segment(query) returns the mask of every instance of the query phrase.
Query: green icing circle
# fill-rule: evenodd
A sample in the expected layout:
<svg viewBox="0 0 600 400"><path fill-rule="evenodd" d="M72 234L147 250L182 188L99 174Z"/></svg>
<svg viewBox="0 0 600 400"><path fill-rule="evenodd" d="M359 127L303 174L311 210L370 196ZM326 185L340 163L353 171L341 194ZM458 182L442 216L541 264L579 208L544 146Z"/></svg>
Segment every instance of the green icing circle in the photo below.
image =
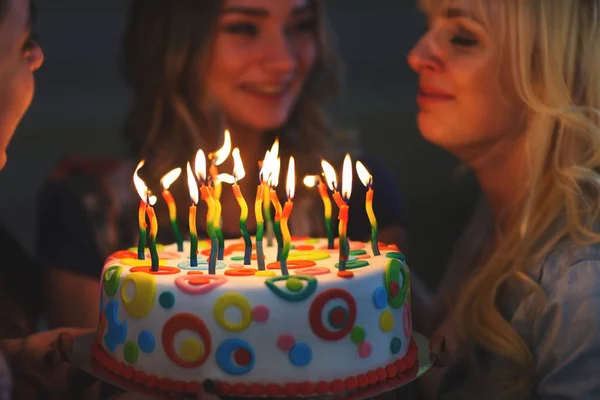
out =
<svg viewBox="0 0 600 400"><path fill-rule="evenodd" d="M137 361L139 354L139 349L136 343L131 341L130 341L125 344L123 352L125 360L129 363L133 364Z"/></svg>
<svg viewBox="0 0 600 400"><path fill-rule="evenodd" d="M396 337L395 337L391 340L390 349L392 354L396 354L400 352L402 343L400 338Z"/></svg>
<svg viewBox="0 0 600 400"><path fill-rule="evenodd" d="M346 264L346 270L356 269L365 267L369 265L370 265L368 261L364 260L356 260L352 261L348 261ZM335 267L339 269L339 263L335 263Z"/></svg>
<svg viewBox="0 0 600 400"><path fill-rule="evenodd" d="M386 257L389 258L397 259L403 262L405 262L405 255L401 252L392 251L387 253L386 252Z"/></svg>
<svg viewBox="0 0 600 400"><path fill-rule="evenodd" d="M410 283L408 270L398 259L390 258L386 266L385 277L385 285L388 292L388 301L391 307L397 309L402 307L406 300ZM400 275L402 275L403 281L402 287L400 287L396 296L392 296L391 286L392 282L399 282Z"/></svg>
<svg viewBox="0 0 600 400"><path fill-rule="evenodd" d="M293 277L286 281L286 285L287 289L293 292L298 292L302 290L303 285L301 280Z"/></svg>
<svg viewBox="0 0 600 400"><path fill-rule="evenodd" d="M174 306L175 302L175 297L172 292L167 291L160 293L159 299L159 303L163 308L168 309L172 308Z"/></svg>
<svg viewBox="0 0 600 400"><path fill-rule="evenodd" d="M265 283L270 290L279 297L290 302L297 302L305 300L314 293L317 287L317 280L315 277L307 275L296 275L294 276L278 276L269 278L265 280ZM284 280L286 281L292 279L296 279L307 282L303 290L299 292L293 293L283 290L276 286L276 282Z"/></svg>
<svg viewBox="0 0 600 400"><path fill-rule="evenodd" d="M244 260L244 256L234 256L230 258L232 259L230 260L235 261L242 261Z"/></svg>
<svg viewBox="0 0 600 400"><path fill-rule="evenodd" d="M116 293L119 285L121 272L122 272L122 266L114 265L109 267L104 271L103 278L103 288L105 292L108 296L114 296Z"/></svg>
<svg viewBox="0 0 600 400"><path fill-rule="evenodd" d="M360 249L356 249L358 250L351 250L349 251L349 255L354 256L364 255L367 254L366 250Z"/></svg>
<svg viewBox="0 0 600 400"><path fill-rule="evenodd" d="M359 326L356 326L352 328L351 333L351 339L353 343L358 344L362 343L365 339L366 334L363 328Z"/></svg>

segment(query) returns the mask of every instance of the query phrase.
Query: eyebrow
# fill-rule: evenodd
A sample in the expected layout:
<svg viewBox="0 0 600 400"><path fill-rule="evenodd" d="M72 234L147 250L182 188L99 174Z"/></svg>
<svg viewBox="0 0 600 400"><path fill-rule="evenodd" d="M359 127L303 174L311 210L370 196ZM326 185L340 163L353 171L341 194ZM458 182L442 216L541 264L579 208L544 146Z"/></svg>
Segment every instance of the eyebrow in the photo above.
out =
<svg viewBox="0 0 600 400"><path fill-rule="evenodd" d="M231 14L240 14L245 16L254 17L268 17L269 15L268 10L260 8L237 6L226 8L223 12L224 15ZM296 7L292 10L291 15L295 16L308 14L312 14L312 9L308 5Z"/></svg>
<svg viewBox="0 0 600 400"><path fill-rule="evenodd" d="M449 19L466 18L471 20L481 25L483 25L484 24L471 13L463 9L455 8L450 8L448 9L447 9L444 16Z"/></svg>

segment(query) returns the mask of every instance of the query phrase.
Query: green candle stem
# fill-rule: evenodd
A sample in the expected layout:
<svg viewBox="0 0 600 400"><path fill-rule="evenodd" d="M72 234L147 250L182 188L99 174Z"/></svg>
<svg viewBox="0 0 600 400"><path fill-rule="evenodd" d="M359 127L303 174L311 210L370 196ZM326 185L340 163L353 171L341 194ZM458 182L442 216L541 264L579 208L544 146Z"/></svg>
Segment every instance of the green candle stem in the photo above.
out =
<svg viewBox="0 0 600 400"><path fill-rule="evenodd" d="M197 257L198 245L198 240L197 235L193 234L190 234L190 266L193 267L197 267L198 265Z"/></svg>
<svg viewBox="0 0 600 400"><path fill-rule="evenodd" d="M333 232L331 218L327 218L326 216L325 221L325 225L327 234L328 244L328 249L334 249L335 245L334 244L334 236Z"/></svg>
<svg viewBox="0 0 600 400"><path fill-rule="evenodd" d="M175 237L176 245L177 243L178 252L183 252L183 238L180 230L178 226L177 220L170 220L171 227Z"/></svg>
<svg viewBox="0 0 600 400"><path fill-rule="evenodd" d="M252 244L250 235L249 234L247 228L247 222L245 219L241 219L240 222L240 230L245 244L244 259L244 265L250 265L251 263Z"/></svg>
<svg viewBox="0 0 600 400"><path fill-rule="evenodd" d="M212 223L208 223L207 229L211 240L211 244L208 269L209 270L209 274L214 275L216 274L216 265L219 246L218 241L216 230Z"/></svg>
<svg viewBox="0 0 600 400"><path fill-rule="evenodd" d="M153 272L155 272L159 270L159 259L157 250L156 245L156 238L154 235L150 235L150 244L151 264L151 268Z"/></svg>
<svg viewBox="0 0 600 400"><path fill-rule="evenodd" d="M380 255L379 245L378 240L378 229L376 225L371 227L371 245L374 256L376 256Z"/></svg>
<svg viewBox="0 0 600 400"><path fill-rule="evenodd" d="M282 249L284 244L282 236L281 223L280 221L275 221L274 224L274 231L277 244L277 261L281 261L281 255Z"/></svg>
<svg viewBox="0 0 600 400"><path fill-rule="evenodd" d="M139 233L138 248L138 259L141 260L145 260L145 251L147 239L147 230L142 228Z"/></svg>

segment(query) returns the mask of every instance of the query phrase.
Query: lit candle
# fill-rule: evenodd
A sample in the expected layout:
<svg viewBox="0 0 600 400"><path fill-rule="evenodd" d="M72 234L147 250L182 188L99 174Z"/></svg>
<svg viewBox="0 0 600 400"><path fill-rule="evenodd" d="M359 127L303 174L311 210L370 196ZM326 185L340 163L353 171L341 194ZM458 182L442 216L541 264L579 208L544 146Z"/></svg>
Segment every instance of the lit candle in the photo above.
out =
<svg viewBox="0 0 600 400"><path fill-rule="evenodd" d="M263 184L263 208L264 218L266 222L267 238L267 246L270 247L273 245L273 222L271 212L270 190L267 180ZM263 168L265 163L267 163L269 168L273 168L273 163L277 160L279 153L279 142L277 138L273 144L271 148L267 153L263 162ZM269 158L267 161L267 157Z"/></svg>
<svg viewBox="0 0 600 400"><path fill-rule="evenodd" d="M342 180L342 190L341 194L337 190L337 179L335 171L331 165L325 161L322 161L322 165L325 175L327 184L333 193L333 198L339 208L338 218L339 222L339 271L345 271L347 262L349 257L349 244L347 236L347 228L349 207L346 201L350 199L352 184L352 163L349 155L346 155L343 165Z"/></svg>
<svg viewBox="0 0 600 400"><path fill-rule="evenodd" d="M231 183L234 195L240 207L240 222L239 220L240 230L245 244L244 261L244 265L250 265L251 263L252 243L247 228L248 207L237 182L245 176L245 172L241 158L239 148L234 148L232 154L234 161L234 167L233 176L226 174L220 174L219 179L224 182Z"/></svg>
<svg viewBox="0 0 600 400"><path fill-rule="evenodd" d="M145 259L145 246L147 231L147 225L145 219L145 214L147 213L150 220L150 238L151 244L150 249L152 265L152 270L157 272L159 265L158 256L156 248L156 238L158 227L155 214L152 207L156 202L156 197L152 195L144 181L139 177L138 172L143 166L145 162L142 160L138 165L133 175L133 179L135 187L141 200L138 215L138 220L140 228L140 239L138 245L138 259L143 260Z"/></svg>
<svg viewBox="0 0 600 400"><path fill-rule="evenodd" d="M206 218L207 228L207 232L211 240L211 245L209 259L209 274L215 275L216 271L216 263L219 246L216 229L214 225L215 219L215 202L212 194L209 188L205 185L206 177L206 161L204 153L202 150L198 150L195 161L195 170L196 176L200 182L200 191L202 200L204 200L207 206L207 214Z"/></svg>
<svg viewBox="0 0 600 400"><path fill-rule="evenodd" d="M366 211L371 225L371 245L374 256L380 255L378 243L378 230L377 221L373 209L373 199L374 193L372 187L372 177L364 165L360 161L356 161L356 167L357 173L363 185L367 188L365 204Z"/></svg>
<svg viewBox="0 0 600 400"><path fill-rule="evenodd" d="M222 185L219 179L219 173L218 168L228 157L231 151L231 140L229 131L225 129L224 136L224 143L222 147L214 153L210 153L208 156L211 161L211 165L209 171L211 177L212 185L211 193L215 205L214 212L214 220L213 225L219 242L218 259L223 261L224 253L224 238L221 227L222 223L222 206L220 201L222 190Z"/></svg>
<svg viewBox="0 0 600 400"><path fill-rule="evenodd" d="M293 206L293 200L295 189L295 167L294 158L290 156L289 162L286 183L287 200L284 206L281 218L281 230L284 243L280 259L280 267L282 275L288 275L287 261L291 247L291 237L288 225L288 220L291 214Z"/></svg>
<svg viewBox="0 0 600 400"><path fill-rule="evenodd" d="M180 231L178 226L177 217L177 211L176 204L172 195L169 190L170 186L178 179L182 171L181 168L176 168L169 172L161 178L161 186L163 187L162 196L168 206L170 222L175 238L177 246L179 252L183 252L183 239Z"/></svg>
<svg viewBox="0 0 600 400"><path fill-rule="evenodd" d="M150 229L149 233L150 239L151 269L154 273L159 270L159 261L158 254L156 246L156 241L158 226L156 215L153 206L156 202L157 198L148 192L148 205L146 209L147 214L150 222Z"/></svg>
<svg viewBox="0 0 600 400"><path fill-rule="evenodd" d="M283 247L283 243L281 227L282 207L279 201L278 196L275 189L278 185L280 170L280 158L277 158L273 166L269 179L270 192L269 195L272 203L275 210L274 223L274 232L278 247L277 252L277 261L280 261L281 253Z"/></svg>
<svg viewBox="0 0 600 400"><path fill-rule="evenodd" d="M146 211L148 196L146 184L144 182L138 175L138 171L142 168L146 161L142 160L139 163L134 172L133 177L134 185L141 199L138 211L139 236L138 243L138 260L145 260L145 253L147 234Z"/></svg>
<svg viewBox="0 0 600 400"><path fill-rule="evenodd" d="M257 188L255 203L255 215L257 227L256 228L256 250L258 266L258 270L265 270L265 266L263 246L264 225L264 221L262 212L263 200L263 187L260 183Z"/></svg>
<svg viewBox="0 0 600 400"><path fill-rule="evenodd" d="M190 242L190 267L198 267L197 254L198 246L197 223L197 205L199 196L198 185L194 173L193 174L189 161L187 164L187 179L191 202L189 210L189 220Z"/></svg>
<svg viewBox="0 0 600 400"><path fill-rule="evenodd" d="M319 194L322 200L324 207L324 218L328 241L328 249L334 249L334 237L333 233L331 220L332 212L332 204L329 195L327 186L325 182L317 175L309 175L304 177L304 184L308 187L313 187L317 185Z"/></svg>

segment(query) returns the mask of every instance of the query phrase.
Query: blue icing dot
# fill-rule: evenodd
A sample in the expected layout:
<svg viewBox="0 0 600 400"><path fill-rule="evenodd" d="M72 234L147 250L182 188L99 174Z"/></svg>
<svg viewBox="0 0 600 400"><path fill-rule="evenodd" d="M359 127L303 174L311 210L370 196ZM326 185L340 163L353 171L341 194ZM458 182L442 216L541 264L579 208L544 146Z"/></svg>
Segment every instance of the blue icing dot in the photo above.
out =
<svg viewBox="0 0 600 400"><path fill-rule="evenodd" d="M289 353L289 359L295 366L302 367L307 365L311 362L312 358L312 351L310 347L306 344L302 343L296 343Z"/></svg>
<svg viewBox="0 0 600 400"><path fill-rule="evenodd" d="M191 266L189 261L183 261L179 263L178 263L177 267L183 270L209 271L208 270L208 262L204 261L198 260L198 264L195 268ZM226 266L225 262L221 261L217 261L216 264L215 269L217 270L224 269L227 267ZM189 255L188 258L189 260Z"/></svg>
<svg viewBox="0 0 600 400"><path fill-rule="evenodd" d="M140 333L138 337L138 344L141 351L145 353L151 353L154 351L155 347L155 340L153 334L149 331L146 330L141 332Z"/></svg>
<svg viewBox="0 0 600 400"><path fill-rule="evenodd" d="M104 337L104 342L108 349L114 352L119 344L124 344L127 337L127 322L120 323L118 319L118 302L115 300L111 300L107 305L104 313L106 318L107 326L107 331Z"/></svg>
<svg viewBox="0 0 600 400"><path fill-rule="evenodd" d="M174 294L168 291L164 291L166 292L161 293L159 297L159 303L163 308L168 309L172 308L175 303L175 299Z"/></svg>
<svg viewBox="0 0 600 400"><path fill-rule="evenodd" d="M380 287L375 290L373 297L373 301L374 303L376 308L381 309L385 308L387 304L388 300L388 296L387 289L384 287Z"/></svg>
<svg viewBox="0 0 600 400"><path fill-rule="evenodd" d="M253 368L255 361L255 356L252 347L246 342L237 338L231 338L222 342L216 353L216 359L219 366L224 372L233 375L240 375L248 373ZM233 362L234 357L233 356L236 351L241 349L248 351L250 354L249 364L239 366Z"/></svg>

